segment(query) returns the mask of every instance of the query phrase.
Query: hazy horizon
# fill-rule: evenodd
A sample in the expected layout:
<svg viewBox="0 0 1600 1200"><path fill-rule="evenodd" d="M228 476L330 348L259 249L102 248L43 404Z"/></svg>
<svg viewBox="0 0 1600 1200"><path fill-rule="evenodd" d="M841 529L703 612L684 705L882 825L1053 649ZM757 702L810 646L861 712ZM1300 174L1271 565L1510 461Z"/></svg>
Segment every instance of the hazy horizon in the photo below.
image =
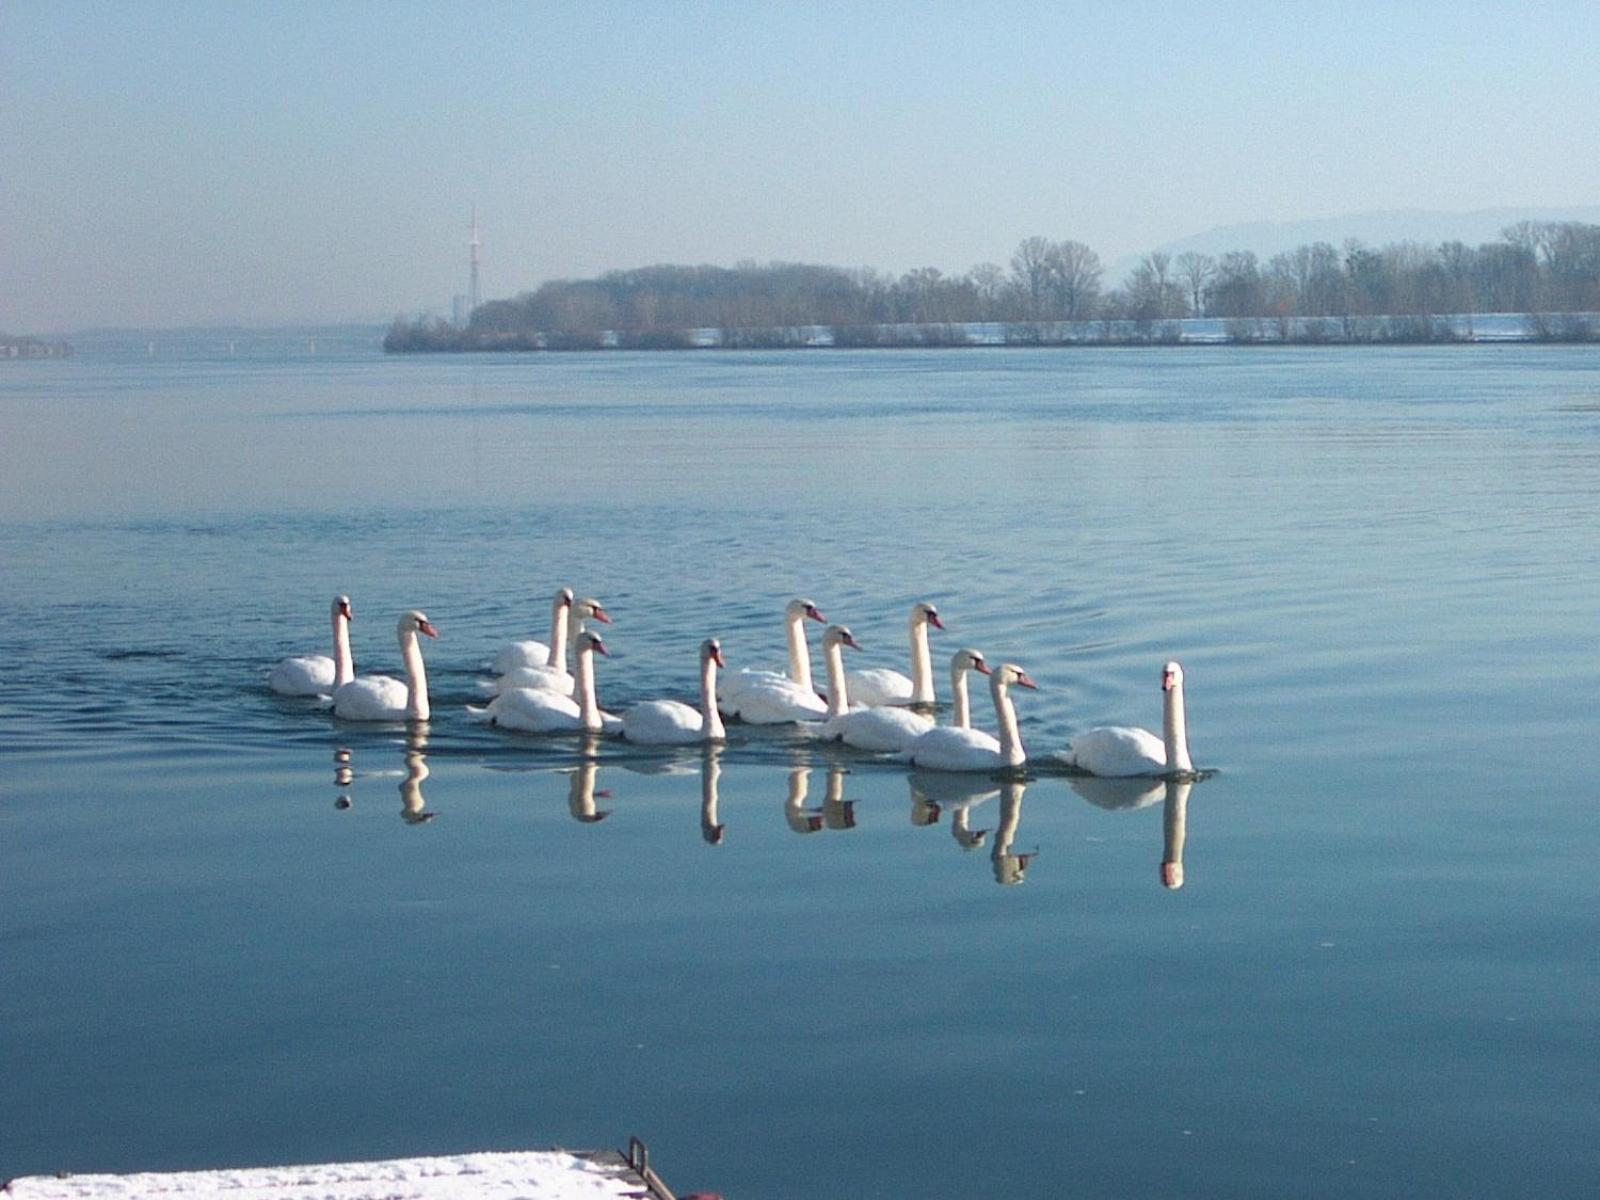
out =
<svg viewBox="0 0 1600 1200"><path fill-rule="evenodd" d="M1005 265L1020 239L1034 234L1088 243L1108 264L1212 232L1413 210L1444 214L1587 209L1600 199L1600 134L1586 118L1600 10L1578 3L1539 4L1514 23L1486 4L1412 3L1264 13L1242 2L1132 5L1119 12L1026 6L776 4L757 13L702 4L284 5L229 9L179 1L147 10L23 0L0 10L0 333L29 334L92 328L378 322L400 313L443 311L465 287L469 211L480 212L484 299L514 295L544 282L657 263L813 262L898 272L926 265L957 274L984 260Z"/></svg>

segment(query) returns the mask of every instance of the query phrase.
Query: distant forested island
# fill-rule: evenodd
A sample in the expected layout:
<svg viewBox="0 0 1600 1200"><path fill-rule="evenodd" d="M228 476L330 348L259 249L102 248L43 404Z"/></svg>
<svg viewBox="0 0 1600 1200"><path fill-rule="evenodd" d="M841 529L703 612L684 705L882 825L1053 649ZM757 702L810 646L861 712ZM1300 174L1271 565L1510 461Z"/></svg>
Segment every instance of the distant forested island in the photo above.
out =
<svg viewBox="0 0 1600 1200"><path fill-rule="evenodd" d="M815 265L659 266L610 272L597 279L547 282L531 292L477 306L464 326L433 319L397 318L383 341L386 352L460 351L1097 344L1171 344L1195 342L1351 344L1477 341L1489 327L1498 340L1600 341L1600 225L1566 222L1519 222L1488 243L1306 244L1261 262L1253 252L1145 254L1121 284L1107 288L1100 256L1084 243L1035 236L1020 242L1007 267L985 262L956 277L925 267L900 275Z"/></svg>
<svg viewBox="0 0 1600 1200"><path fill-rule="evenodd" d="M29 336L17 337L0 334L0 359L36 359L69 357L73 352L72 347L64 343L48 342Z"/></svg>

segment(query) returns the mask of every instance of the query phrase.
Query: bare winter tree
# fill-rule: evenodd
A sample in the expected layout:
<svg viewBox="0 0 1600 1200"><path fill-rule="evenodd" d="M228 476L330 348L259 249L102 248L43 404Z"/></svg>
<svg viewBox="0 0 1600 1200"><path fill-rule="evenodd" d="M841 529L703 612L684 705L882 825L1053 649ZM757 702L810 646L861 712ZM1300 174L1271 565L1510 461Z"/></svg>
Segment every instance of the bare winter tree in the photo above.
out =
<svg viewBox="0 0 1600 1200"><path fill-rule="evenodd" d="M1216 274L1217 267L1215 259L1208 255L1193 251L1187 251L1177 256L1174 263L1178 278L1184 285L1190 306L1190 312L1196 317L1204 315L1204 298L1208 286Z"/></svg>
<svg viewBox="0 0 1600 1200"><path fill-rule="evenodd" d="M1024 239L1010 260L1013 277L1019 289L1026 298L1029 309L1028 316L1035 319L1042 318L1053 272L1052 257L1053 247L1047 239L1037 235Z"/></svg>
<svg viewBox="0 0 1600 1200"><path fill-rule="evenodd" d="M1056 243L1050 250L1050 289L1055 303L1056 315L1065 320L1086 320L1093 317L1099 300L1103 270L1100 258L1094 250L1083 243L1069 240Z"/></svg>

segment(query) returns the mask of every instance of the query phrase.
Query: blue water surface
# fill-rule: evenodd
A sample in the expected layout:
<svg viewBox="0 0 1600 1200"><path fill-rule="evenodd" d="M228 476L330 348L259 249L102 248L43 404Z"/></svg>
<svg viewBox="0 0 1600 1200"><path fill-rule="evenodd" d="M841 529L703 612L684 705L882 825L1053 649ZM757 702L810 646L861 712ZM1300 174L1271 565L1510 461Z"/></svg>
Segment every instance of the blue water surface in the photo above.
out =
<svg viewBox="0 0 1600 1200"><path fill-rule="evenodd" d="M0 928L0 1175L245 1165L645 1139L672 1186L758 1197L1578 1195L1600 1185L1600 1061L1593 682L1600 598L1600 355L1585 347L1083 349L384 358L366 338L113 345L0 371ZM1025 666L1041 688L1018 699L1035 771L1024 783L938 781L783 730L739 729L717 755L501 734L467 713L499 644L546 633L551 593L568 583L613 613L598 683L606 707L694 692L699 639L719 635L732 666L781 666L783 603L805 594L862 641L861 664L904 666L908 606L929 598L946 617L935 660L966 644ZM395 617L421 606L443 635L427 648L435 715L425 729L353 726L264 690L265 670L283 655L326 651L328 598L353 596L358 666L396 671ZM1183 661L1199 784L1099 787L1050 767L1047 755L1091 724L1160 725L1160 665Z"/></svg>

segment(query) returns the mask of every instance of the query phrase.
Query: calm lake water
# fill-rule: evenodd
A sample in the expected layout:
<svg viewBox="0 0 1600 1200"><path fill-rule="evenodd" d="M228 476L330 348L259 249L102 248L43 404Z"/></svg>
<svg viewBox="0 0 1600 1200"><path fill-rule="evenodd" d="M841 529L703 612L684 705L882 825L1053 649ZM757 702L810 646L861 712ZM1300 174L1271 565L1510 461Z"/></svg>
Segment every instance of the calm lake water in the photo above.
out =
<svg viewBox="0 0 1600 1200"><path fill-rule="evenodd" d="M738 1197L1573 1196L1600 1187L1600 1007L1595 678L1600 606L1600 354L1585 348L888 352L385 359L368 343L212 340L0 368L0 1010L0 1175L240 1165L518 1147L618 1145L637 1132L672 1186ZM1159 666L1183 660L1195 762L1216 771L1179 802L1162 787L1094 788L1043 768L1023 788L919 782L899 767L774 731L740 729L718 757L502 735L469 718L484 666L506 639L546 634L550 593L569 582L615 615L598 681L605 705L694 692L697 642L718 633L732 666L782 664L782 604L804 594L856 632L863 664L904 666L906 609L920 598L941 606L936 661L965 644L1026 666L1041 690L1020 696L1023 738L1037 757L1094 723L1160 724ZM394 670L397 613L422 606L443 635L426 647L436 710L426 731L348 726L263 688L272 661L325 648L329 596L353 595L358 665ZM1160 866L1182 843L1183 888L1163 888Z"/></svg>

